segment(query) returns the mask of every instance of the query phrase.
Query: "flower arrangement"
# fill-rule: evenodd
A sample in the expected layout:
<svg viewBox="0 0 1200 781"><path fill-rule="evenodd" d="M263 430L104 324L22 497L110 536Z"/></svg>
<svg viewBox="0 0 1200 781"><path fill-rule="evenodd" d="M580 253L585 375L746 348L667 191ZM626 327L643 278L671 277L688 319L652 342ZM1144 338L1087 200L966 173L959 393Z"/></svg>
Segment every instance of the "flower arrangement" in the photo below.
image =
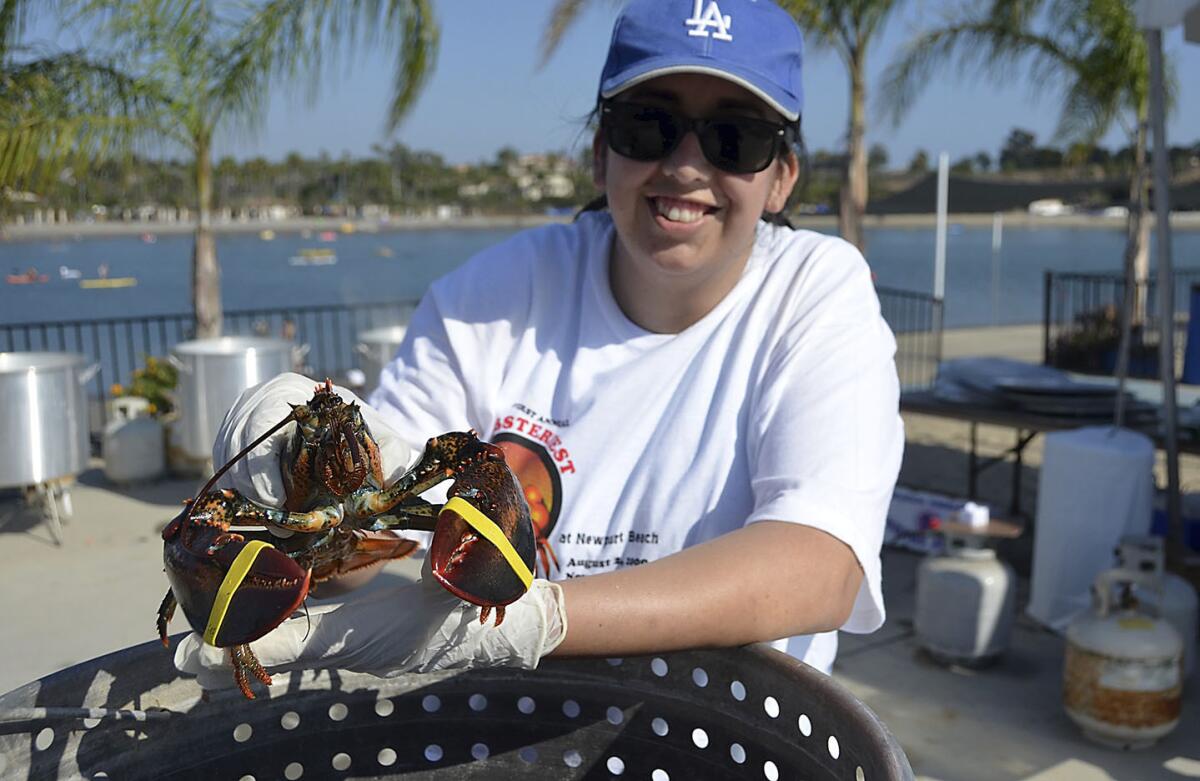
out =
<svg viewBox="0 0 1200 781"><path fill-rule="evenodd" d="M150 356L146 356L144 367L133 371L131 380L128 385L114 384L110 387L110 394L113 398L128 396L142 397L148 399L150 415L164 416L172 412L174 408L173 392L178 382L178 370L167 361Z"/></svg>

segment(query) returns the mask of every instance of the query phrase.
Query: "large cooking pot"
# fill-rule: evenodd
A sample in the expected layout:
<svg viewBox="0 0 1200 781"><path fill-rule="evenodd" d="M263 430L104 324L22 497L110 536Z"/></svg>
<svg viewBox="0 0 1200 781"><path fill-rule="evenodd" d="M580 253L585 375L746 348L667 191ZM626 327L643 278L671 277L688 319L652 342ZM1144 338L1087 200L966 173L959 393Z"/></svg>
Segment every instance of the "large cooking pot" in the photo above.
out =
<svg viewBox="0 0 1200 781"><path fill-rule="evenodd" d="M290 342L278 339L238 336L180 342L173 349L171 362L180 370L177 395L179 418L172 432L172 444L190 458L204 461L210 457L214 439L225 414L243 390L266 381L279 374L292 370L294 345Z"/></svg>
<svg viewBox="0 0 1200 781"><path fill-rule="evenodd" d="M55 479L77 475L86 467L90 450L88 442L89 426L84 386L96 372L97 366L87 366L87 359L82 354L50 352L0 352L0 439L5 453L0 459L0 488L34 485Z"/></svg>
<svg viewBox="0 0 1200 781"><path fill-rule="evenodd" d="M394 357L406 333L406 325L396 325L368 330L360 333L355 350L358 356L358 365L366 377L363 394L367 395L377 387L382 370Z"/></svg>

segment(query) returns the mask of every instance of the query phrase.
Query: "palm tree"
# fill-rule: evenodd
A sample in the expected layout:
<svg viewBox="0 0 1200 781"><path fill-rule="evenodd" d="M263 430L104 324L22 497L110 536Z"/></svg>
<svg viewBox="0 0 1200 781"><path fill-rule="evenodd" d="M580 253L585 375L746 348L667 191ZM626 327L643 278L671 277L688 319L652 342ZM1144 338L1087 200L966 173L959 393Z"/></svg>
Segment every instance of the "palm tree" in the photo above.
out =
<svg viewBox="0 0 1200 781"><path fill-rule="evenodd" d="M1130 138L1134 150L1125 263L1128 291L1143 290L1148 271L1149 221L1146 214L1150 178L1147 163L1148 52L1129 4L1123 0L993 0L985 12L966 15L915 38L887 71L884 97L894 119L898 120L912 103L935 66L955 59L960 71L973 66L997 82L1010 78L1013 67L1027 62L1033 70L1028 82L1036 88L1061 87L1065 97L1058 123L1058 136L1092 145L1118 121ZM1140 320L1145 302L1139 300L1125 308Z"/></svg>
<svg viewBox="0 0 1200 781"><path fill-rule="evenodd" d="M392 95L386 130L392 132L407 112L432 69L438 37L430 0L268 0L254 5L213 0L61 0L74 11L75 20L95 26L98 39L108 42L138 94L152 109L139 121L139 130L148 137L188 151L193 160L197 218L192 269L192 291L197 338L219 336L222 319L217 262L212 228L213 186L212 144L217 131L226 128L255 130L271 85L287 77L310 76L318 70L325 54L333 57L342 46L358 52L375 44L396 52Z"/></svg>
<svg viewBox="0 0 1200 781"><path fill-rule="evenodd" d="M777 0L779 5L793 15L810 36L809 40L818 47L833 48L846 65L850 81L850 112L847 135L847 156L840 195L839 230L841 236L863 250L865 246L862 223L868 196L868 163L865 143L866 67L867 50L900 0ZM543 39L543 63L554 52L571 24L588 5L588 0L557 0Z"/></svg>
<svg viewBox="0 0 1200 781"><path fill-rule="evenodd" d="M839 198L838 223L841 236L865 252L865 237L863 231L863 218L869 194L868 164L866 144L866 67L868 49L886 24L900 0L781 0L780 5L790 11L809 34L809 40L818 48L829 48L835 51L847 69L850 85L849 113L846 144L847 156Z"/></svg>
<svg viewBox="0 0 1200 781"><path fill-rule="evenodd" d="M25 189L41 190L51 185L61 170L70 167L79 167L127 148L146 106L132 81L112 63L78 51L55 51L21 42L36 5L28 0L0 0L0 212L5 208L4 192ZM53 2L39 3L35 9L41 11L53 10Z"/></svg>

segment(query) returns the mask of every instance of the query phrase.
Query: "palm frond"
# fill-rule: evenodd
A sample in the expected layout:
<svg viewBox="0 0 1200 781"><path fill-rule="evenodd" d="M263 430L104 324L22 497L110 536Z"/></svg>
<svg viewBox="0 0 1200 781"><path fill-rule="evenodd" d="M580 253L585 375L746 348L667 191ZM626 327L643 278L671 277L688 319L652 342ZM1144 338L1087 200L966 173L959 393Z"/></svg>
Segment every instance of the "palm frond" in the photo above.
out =
<svg viewBox="0 0 1200 781"><path fill-rule="evenodd" d="M0 185L15 187L38 186L64 165L77 166L119 150L128 150L137 143L153 112L154 99L139 84L108 62L98 62L77 51L5 65L0 71Z"/></svg>
<svg viewBox="0 0 1200 781"><path fill-rule="evenodd" d="M880 107L896 124L907 113L936 68L955 61L955 72L961 76L980 75L997 84L1003 84L1022 65L1027 65L1035 76L1028 81L1034 93L1053 88L1058 82L1049 76L1065 64L1075 64L1077 60L1074 54L1063 49L1055 39L1023 28L1015 29L991 18L975 21L962 21L922 34L905 46L900 56L885 69L879 100Z"/></svg>
<svg viewBox="0 0 1200 781"><path fill-rule="evenodd" d="M801 28L806 32L805 45L814 50L831 49L845 62L849 63L853 46L852 32L848 15L848 7L834 0L823 2L819 0L780 0L779 5L796 19Z"/></svg>
<svg viewBox="0 0 1200 781"><path fill-rule="evenodd" d="M557 0L551 11L550 17L542 37L539 67L543 67L551 58L560 44L566 33L575 21L590 4L590 0Z"/></svg>
<svg viewBox="0 0 1200 781"><path fill-rule="evenodd" d="M313 84L327 57L336 61L343 52L378 47L396 56L387 126L387 132L393 131L411 108L434 67L438 45L438 29L430 0L271 0L258 7L252 17L241 24L215 80L213 103L243 117L255 115L272 79L303 78Z"/></svg>
<svg viewBox="0 0 1200 781"><path fill-rule="evenodd" d="M984 13L968 15L913 40L886 71L880 103L896 123L910 107L936 66L954 60L959 74L976 71L1000 84L1017 64L1027 65L1031 71L1027 83L1035 94L1049 89L1061 91L1064 100L1055 135L1064 139L1094 142L1115 122L1121 122L1125 111L1136 113L1148 94L1148 62L1144 40L1126 0L993 0Z"/></svg>

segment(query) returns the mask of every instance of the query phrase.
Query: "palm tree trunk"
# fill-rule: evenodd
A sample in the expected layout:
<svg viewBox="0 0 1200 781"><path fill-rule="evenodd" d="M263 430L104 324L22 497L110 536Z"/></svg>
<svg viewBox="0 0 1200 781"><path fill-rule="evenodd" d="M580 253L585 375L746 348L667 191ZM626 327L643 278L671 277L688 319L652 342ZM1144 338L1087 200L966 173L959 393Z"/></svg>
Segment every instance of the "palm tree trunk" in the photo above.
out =
<svg viewBox="0 0 1200 781"><path fill-rule="evenodd" d="M839 232L843 238L865 252L865 239L862 226L868 194L868 177L865 144L865 47L860 46L852 52L849 71L851 84L850 105L850 118L848 134L847 161L839 201Z"/></svg>
<svg viewBox="0 0 1200 781"><path fill-rule="evenodd" d="M195 170L198 204L198 220L195 235L192 270L192 289L197 338L211 338L220 336L222 325L222 310L220 294L220 274L216 256L211 220L213 201L210 139L206 134L197 139Z"/></svg>
<svg viewBox="0 0 1200 781"><path fill-rule="evenodd" d="M1130 189L1130 200L1125 258L1126 270L1126 279L1132 281L1136 292L1136 298L1133 305L1132 322L1139 325L1145 323L1149 268L1149 247L1151 224L1147 212L1150 184L1149 168L1147 158L1148 129L1146 108L1143 101L1137 111L1137 126L1134 148L1134 166Z"/></svg>

